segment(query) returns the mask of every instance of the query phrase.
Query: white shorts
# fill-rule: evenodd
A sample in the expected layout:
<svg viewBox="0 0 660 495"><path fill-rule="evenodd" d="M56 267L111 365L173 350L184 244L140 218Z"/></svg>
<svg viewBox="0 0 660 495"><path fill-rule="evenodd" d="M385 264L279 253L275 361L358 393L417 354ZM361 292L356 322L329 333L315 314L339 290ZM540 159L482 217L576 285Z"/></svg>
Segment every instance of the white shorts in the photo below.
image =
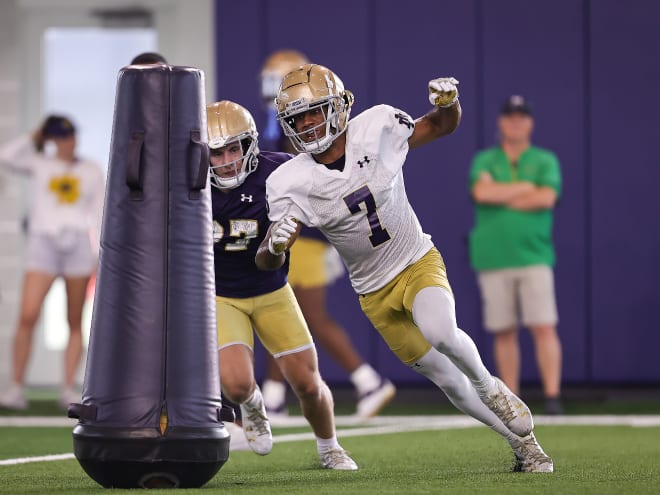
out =
<svg viewBox="0 0 660 495"><path fill-rule="evenodd" d="M79 277L91 275L97 267L97 256L93 249L89 233L80 231L67 231L56 235L37 233L29 234L25 262L26 271L39 271L66 277Z"/></svg>
<svg viewBox="0 0 660 495"><path fill-rule="evenodd" d="M517 327L520 321L527 327L535 325L556 325L558 320L555 296L553 271L548 265L534 265L526 267L483 271L478 273L478 281L480 288L482 300L484 323L486 330L495 333Z"/></svg>

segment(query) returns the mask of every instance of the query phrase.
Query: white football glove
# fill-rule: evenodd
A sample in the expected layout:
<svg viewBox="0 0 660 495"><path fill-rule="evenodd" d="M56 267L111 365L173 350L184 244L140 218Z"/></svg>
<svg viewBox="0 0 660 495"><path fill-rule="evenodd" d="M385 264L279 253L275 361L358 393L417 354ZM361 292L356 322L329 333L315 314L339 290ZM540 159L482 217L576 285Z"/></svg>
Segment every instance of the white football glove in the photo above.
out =
<svg viewBox="0 0 660 495"><path fill-rule="evenodd" d="M455 104L458 99L458 91L457 86L460 82L453 77L444 77L431 80L429 83L429 100L432 105L442 108L446 108Z"/></svg>
<svg viewBox="0 0 660 495"><path fill-rule="evenodd" d="M291 216L286 216L274 224L271 230L268 247L270 253L277 256L285 252L287 248L292 236L297 231L297 222L295 218Z"/></svg>

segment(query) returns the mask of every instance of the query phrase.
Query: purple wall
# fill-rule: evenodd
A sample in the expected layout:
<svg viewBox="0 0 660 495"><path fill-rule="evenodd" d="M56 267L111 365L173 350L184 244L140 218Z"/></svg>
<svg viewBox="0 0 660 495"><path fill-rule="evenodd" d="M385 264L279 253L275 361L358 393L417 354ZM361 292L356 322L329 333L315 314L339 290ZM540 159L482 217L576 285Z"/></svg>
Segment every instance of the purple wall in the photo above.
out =
<svg viewBox="0 0 660 495"><path fill-rule="evenodd" d="M631 0L623 10L617 0L489 1L410 0L406 3L369 0L336 0L330 8L297 0L216 0L217 99L235 99L253 112L260 128L265 116L259 100L257 75L266 56L275 49L295 48L338 73L356 96L354 115L375 103L390 103L418 117L428 110L426 82L433 77L452 75L459 79L464 120L454 135L410 153L406 169L407 191L423 226L443 253L456 296L459 325L474 338L488 366L494 371L490 337L483 331L476 279L467 262L466 236L473 224L473 209L467 191L467 173L475 150L494 144L495 120L500 101L511 93L524 93L535 103L536 115L535 144L555 150L561 161L565 188L556 212L555 234L558 256L556 271L561 336L564 350L564 382L581 383L660 382L660 365L655 357L660 347L660 234L659 207L653 193L660 181L659 144L660 32L660 4L654 0ZM425 380L398 363L362 314L347 279L335 284L329 300L334 314L349 330L362 355L399 383L421 383ZM538 382L530 337L523 332L523 381ZM321 369L328 382L347 382L347 376L320 350Z"/></svg>

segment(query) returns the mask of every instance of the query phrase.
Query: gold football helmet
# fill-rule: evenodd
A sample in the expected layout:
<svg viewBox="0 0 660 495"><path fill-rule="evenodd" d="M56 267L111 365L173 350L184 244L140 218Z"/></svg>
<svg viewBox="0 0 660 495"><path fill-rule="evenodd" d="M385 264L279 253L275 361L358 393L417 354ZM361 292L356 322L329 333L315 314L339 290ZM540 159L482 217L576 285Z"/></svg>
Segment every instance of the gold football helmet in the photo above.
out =
<svg viewBox="0 0 660 495"><path fill-rule="evenodd" d="M283 78L290 71L310 62L303 53L293 50L280 50L271 54L265 61L260 73L261 91L262 98L267 105L274 109L275 105L274 101Z"/></svg>
<svg viewBox="0 0 660 495"><path fill-rule="evenodd" d="M235 142L240 142L242 153L241 158L219 166L210 166L211 184L220 189L235 188L242 184L248 175L257 168L259 151L257 138L258 134L254 120L250 112L240 105L224 100L207 105L208 145L212 155L214 150L223 148Z"/></svg>
<svg viewBox="0 0 660 495"><path fill-rule="evenodd" d="M329 148L333 141L346 130L351 108L354 101L353 93L344 89L343 83L339 77L326 67L314 64L306 64L288 73L284 78L275 101L278 113L277 117L284 132L298 152L306 152L316 154L321 153ZM319 108L323 111L324 121L312 129L307 129L303 132L297 132L295 126L295 116ZM309 142L302 138L312 132L316 135L315 139Z"/></svg>

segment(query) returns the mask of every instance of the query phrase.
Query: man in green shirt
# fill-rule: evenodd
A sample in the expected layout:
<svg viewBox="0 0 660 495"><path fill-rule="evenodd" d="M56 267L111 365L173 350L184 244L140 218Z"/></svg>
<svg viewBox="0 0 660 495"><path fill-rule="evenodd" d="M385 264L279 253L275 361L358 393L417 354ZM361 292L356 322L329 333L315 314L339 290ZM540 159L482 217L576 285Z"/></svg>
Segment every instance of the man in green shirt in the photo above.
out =
<svg viewBox="0 0 660 495"><path fill-rule="evenodd" d="M528 328L534 338L535 352L546 400L546 414L561 414L560 390L561 376L561 347L556 328L558 320L554 290L553 270L555 255L552 238L553 210L561 191L561 175L558 161L554 153L531 145L531 137L534 125L530 103L522 96L513 95L504 102L498 120L500 145L479 152L474 158L470 174L470 189L476 210L476 222L470 236L470 256L472 266L477 273L483 306L484 327L494 334L494 353L499 375L514 393L519 393L520 371L520 354L518 331L520 324Z"/></svg>

